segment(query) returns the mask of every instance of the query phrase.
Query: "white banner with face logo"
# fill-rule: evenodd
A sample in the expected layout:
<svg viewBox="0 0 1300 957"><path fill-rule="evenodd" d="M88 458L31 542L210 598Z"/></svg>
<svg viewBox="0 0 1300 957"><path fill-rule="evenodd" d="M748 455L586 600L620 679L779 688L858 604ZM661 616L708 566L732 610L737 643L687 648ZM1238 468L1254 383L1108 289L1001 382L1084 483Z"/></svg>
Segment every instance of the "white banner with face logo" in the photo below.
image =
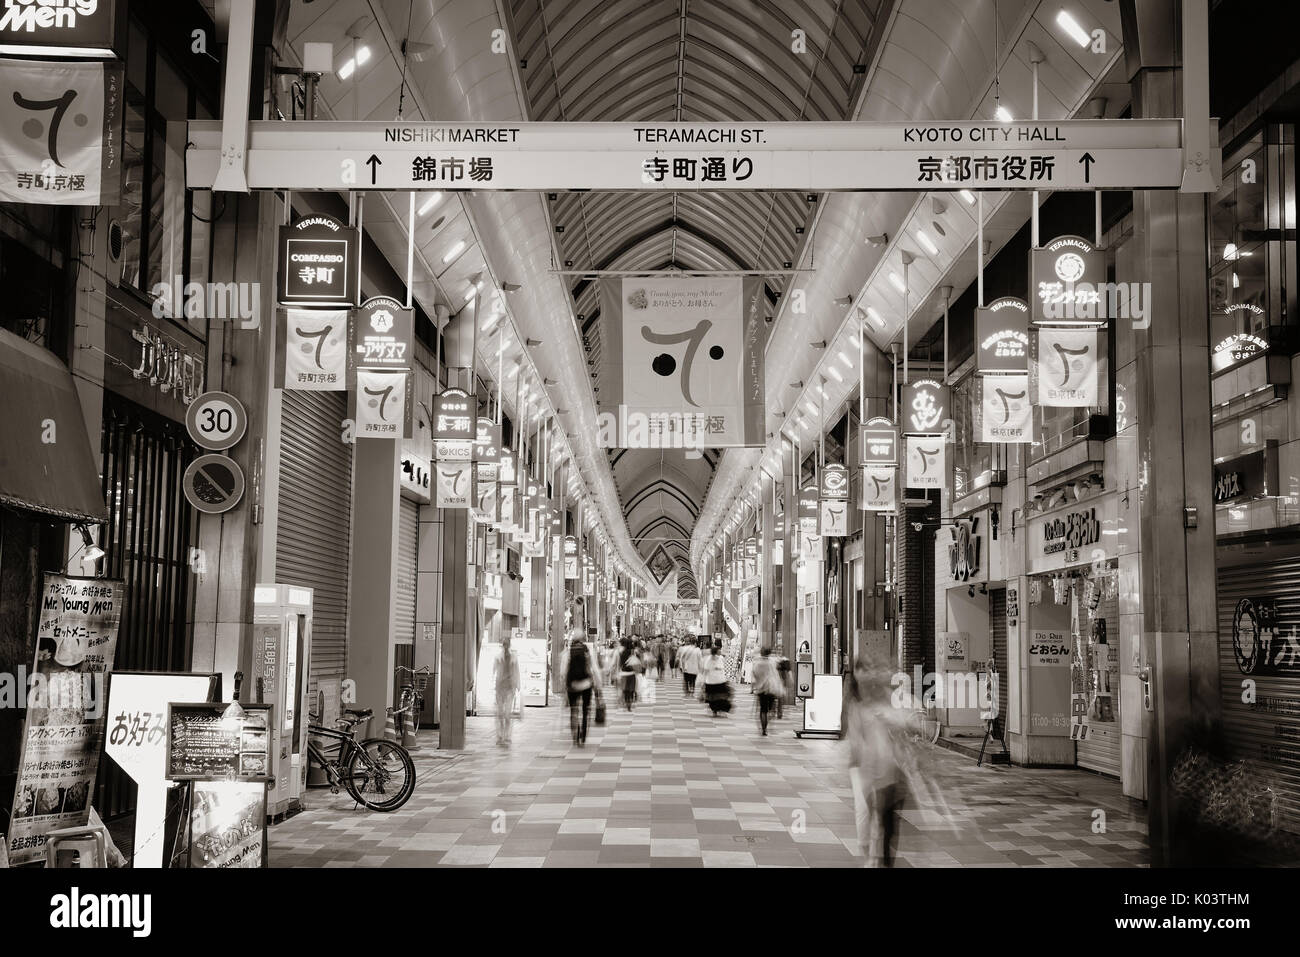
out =
<svg viewBox="0 0 1300 957"><path fill-rule="evenodd" d="M121 66L92 63L0 60L0 127L6 134L0 141L0 201L52 205L112 206L121 202L123 116L125 101ZM0 10L7 17L20 16L26 4L6 3ZM29 5L32 14L54 12Z"/></svg>
<svg viewBox="0 0 1300 957"><path fill-rule="evenodd" d="M608 447L715 447L762 446L765 441L765 401L764 354L766 335L761 284L756 278L642 277L605 282L601 287L603 351L607 357L602 373L601 414L610 421L601 427L600 443Z"/></svg>
<svg viewBox="0 0 1300 957"><path fill-rule="evenodd" d="M991 375L981 378L982 401L980 407L980 441L991 443L1022 443L1031 441L1032 423L1032 408L1029 396L1028 375Z"/></svg>
<svg viewBox="0 0 1300 957"><path fill-rule="evenodd" d="M476 504L473 510L475 520L486 524L495 523L498 517L497 498L498 485L495 478L486 476L480 471L477 479Z"/></svg>
<svg viewBox="0 0 1300 957"><path fill-rule="evenodd" d="M471 507L472 463L437 463L433 464L436 475L436 506L440 508L467 508Z"/></svg>
<svg viewBox="0 0 1300 957"><path fill-rule="evenodd" d="M1034 366L1037 380L1037 404L1047 407L1093 407L1099 404L1099 381L1098 334L1095 329L1071 329L1039 328L1037 332L1038 341L1037 360Z"/></svg>
<svg viewBox="0 0 1300 957"><path fill-rule="evenodd" d="M410 433L405 424L408 418L408 406L406 398L410 373L362 369L357 369L356 417L356 433L358 438L401 438Z"/></svg>
<svg viewBox="0 0 1300 957"><path fill-rule="evenodd" d="M848 514L849 502L842 500L827 500L820 503L820 534L825 537L846 537L848 533Z"/></svg>
<svg viewBox="0 0 1300 957"><path fill-rule="evenodd" d="M944 436L938 435L930 436L908 436L906 446L907 450L906 465L906 486L910 488L941 489L945 487L946 471L946 462Z"/></svg>
<svg viewBox="0 0 1300 957"><path fill-rule="evenodd" d="M300 391L347 391L348 312L341 310L317 310L287 309L284 330L285 339L283 388Z"/></svg>
<svg viewBox="0 0 1300 957"><path fill-rule="evenodd" d="M865 511L884 512L892 512L896 509L897 469L889 467L864 467L863 472L863 495L861 507Z"/></svg>

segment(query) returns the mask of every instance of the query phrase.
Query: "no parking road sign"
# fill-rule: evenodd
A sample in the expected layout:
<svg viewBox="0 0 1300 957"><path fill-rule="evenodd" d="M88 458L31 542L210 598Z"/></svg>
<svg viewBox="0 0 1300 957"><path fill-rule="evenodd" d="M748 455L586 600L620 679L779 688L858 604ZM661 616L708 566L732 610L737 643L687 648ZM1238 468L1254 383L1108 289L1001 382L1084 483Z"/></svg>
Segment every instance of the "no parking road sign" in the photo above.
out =
<svg viewBox="0 0 1300 957"><path fill-rule="evenodd" d="M234 461L225 455L215 454L205 454L195 459L186 470L183 477L183 487L186 498L195 509L207 514L221 514L234 508L239 502L244 491L245 481L242 471Z"/></svg>
<svg viewBox="0 0 1300 957"><path fill-rule="evenodd" d="M239 400L231 394L219 391L210 391L198 396L189 406L186 413L186 426L191 439L199 446L210 451L223 451L235 445L242 439L247 427L247 414Z"/></svg>

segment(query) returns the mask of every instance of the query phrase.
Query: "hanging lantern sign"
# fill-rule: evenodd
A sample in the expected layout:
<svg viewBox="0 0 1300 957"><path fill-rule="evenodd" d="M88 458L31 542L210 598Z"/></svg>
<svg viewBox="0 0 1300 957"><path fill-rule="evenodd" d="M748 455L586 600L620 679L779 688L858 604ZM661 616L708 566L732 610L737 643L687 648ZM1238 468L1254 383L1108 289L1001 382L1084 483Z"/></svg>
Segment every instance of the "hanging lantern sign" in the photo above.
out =
<svg viewBox="0 0 1300 957"><path fill-rule="evenodd" d="M1106 254L1081 237L1068 235L1051 240L1043 247L1030 250L1030 287L1032 296L1030 320L1034 323L1052 323L1096 326L1105 324L1109 317Z"/></svg>
<svg viewBox="0 0 1300 957"><path fill-rule="evenodd" d="M1099 336L1095 329L1044 328L1037 329L1036 356L1031 368L1035 381L1030 383L1039 406L1059 408L1099 406Z"/></svg>
<svg viewBox="0 0 1300 957"><path fill-rule="evenodd" d="M861 464L865 466L896 466L898 462L898 429L891 421L883 417L874 417L863 424L860 430Z"/></svg>
<svg viewBox="0 0 1300 957"><path fill-rule="evenodd" d="M930 489L941 489L945 488L946 466L945 444L941 436L907 436L906 483L907 488Z"/></svg>
<svg viewBox="0 0 1300 957"><path fill-rule="evenodd" d="M1024 300L1008 296L996 300L985 307L976 309L976 372L980 374L993 373L1027 373L1029 352L1028 319L1029 306Z"/></svg>
<svg viewBox="0 0 1300 957"><path fill-rule="evenodd" d="M977 409L980 441L990 443L1026 443L1032 440L1032 412L1029 389L1029 379L1027 375L1000 375L984 377L979 380L979 387L982 394L980 404Z"/></svg>
<svg viewBox="0 0 1300 957"><path fill-rule="evenodd" d="M863 467L863 493L861 509L876 512L893 512L896 507L897 481L897 469L892 467Z"/></svg>
<svg viewBox="0 0 1300 957"><path fill-rule="evenodd" d="M900 418L905 434L936 434L944 432L944 423L949 417L950 389L933 379L922 379L902 386L900 392Z"/></svg>

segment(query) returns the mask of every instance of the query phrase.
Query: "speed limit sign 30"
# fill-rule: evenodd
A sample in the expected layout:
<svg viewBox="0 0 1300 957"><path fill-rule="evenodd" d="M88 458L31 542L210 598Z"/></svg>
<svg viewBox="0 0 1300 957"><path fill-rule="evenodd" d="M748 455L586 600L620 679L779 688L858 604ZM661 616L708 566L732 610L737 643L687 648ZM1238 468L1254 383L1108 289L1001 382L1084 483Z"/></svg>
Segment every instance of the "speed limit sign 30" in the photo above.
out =
<svg viewBox="0 0 1300 957"><path fill-rule="evenodd" d="M198 396L188 407L186 415L186 427L191 438L199 447L212 451L223 451L238 443L245 433L247 426L247 414L239 400L231 394L219 391L211 391Z"/></svg>

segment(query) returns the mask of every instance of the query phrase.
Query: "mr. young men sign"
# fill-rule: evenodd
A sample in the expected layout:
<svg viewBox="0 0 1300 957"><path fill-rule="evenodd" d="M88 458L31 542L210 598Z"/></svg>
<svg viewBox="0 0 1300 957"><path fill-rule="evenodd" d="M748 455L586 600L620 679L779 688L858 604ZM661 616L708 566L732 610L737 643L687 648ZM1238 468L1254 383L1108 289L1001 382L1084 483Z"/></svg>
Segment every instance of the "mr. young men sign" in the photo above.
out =
<svg viewBox="0 0 1300 957"><path fill-rule="evenodd" d="M0 52L18 52L4 48L21 47L23 51L38 54L45 48L69 48L69 53L84 53L88 55L111 53L115 48L118 0L3 0L0 10Z"/></svg>

